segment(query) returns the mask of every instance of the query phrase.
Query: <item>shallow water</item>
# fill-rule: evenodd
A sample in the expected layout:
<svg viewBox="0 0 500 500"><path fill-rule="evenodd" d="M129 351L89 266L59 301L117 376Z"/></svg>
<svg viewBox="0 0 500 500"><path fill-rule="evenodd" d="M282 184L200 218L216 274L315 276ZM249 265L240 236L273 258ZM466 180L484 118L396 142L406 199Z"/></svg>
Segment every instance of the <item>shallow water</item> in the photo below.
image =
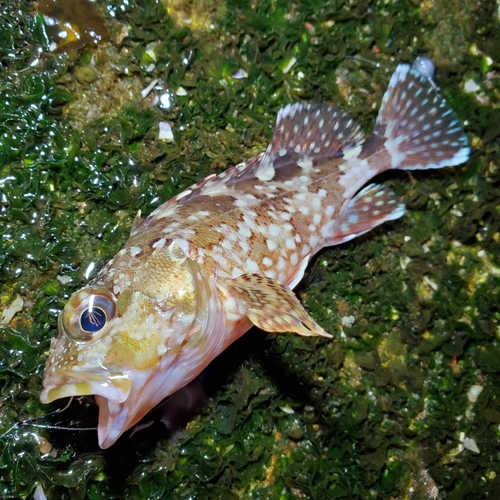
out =
<svg viewBox="0 0 500 500"><path fill-rule="evenodd" d="M464 124L474 150L470 161L462 167L431 172L387 173L380 178L403 196L409 210L406 216L347 244L323 251L314 259L298 292L307 310L334 337L334 341L250 332L223 355L195 384L147 421L152 424L104 452L97 447L96 431L56 430L46 426L89 427L96 425L96 410L90 399L75 400L67 411L36 423L45 427L23 426L11 430L0 441L0 497L25 499L40 484L49 499L98 498L383 498L497 498L500 493L500 280L499 25L496 3L466 2L296 2L217 2L200 4L194 15L192 3L172 2L166 9L152 0L96 2L110 39L72 52L50 53L50 37L32 3L0 1L0 311L20 296L24 306L0 332L0 434L24 419L45 415L65 404L41 405L38 400L47 349L65 300L114 255L125 240L137 210L147 213L197 180L249 158L266 148L279 107L298 100L324 101L349 111L369 133L392 71L400 60L411 63L419 54L432 58L437 68L434 79ZM174 141L158 141L159 122L170 122ZM156 80L155 86L145 97L140 93Z"/></svg>

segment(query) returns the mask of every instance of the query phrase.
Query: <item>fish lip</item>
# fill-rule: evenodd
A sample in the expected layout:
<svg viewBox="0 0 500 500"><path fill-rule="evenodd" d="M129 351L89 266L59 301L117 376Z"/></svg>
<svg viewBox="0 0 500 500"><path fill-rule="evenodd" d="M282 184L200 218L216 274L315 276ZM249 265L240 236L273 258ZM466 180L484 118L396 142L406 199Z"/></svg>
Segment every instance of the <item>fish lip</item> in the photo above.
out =
<svg viewBox="0 0 500 500"><path fill-rule="evenodd" d="M51 375L43 380L43 389L40 395L40 399L42 403L46 404L58 399L66 397L94 395L98 395L103 397L114 403L123 403L128 397L132 388L132 378L128 372L99 372L70 370L59 370L55 375Z"/></svg>

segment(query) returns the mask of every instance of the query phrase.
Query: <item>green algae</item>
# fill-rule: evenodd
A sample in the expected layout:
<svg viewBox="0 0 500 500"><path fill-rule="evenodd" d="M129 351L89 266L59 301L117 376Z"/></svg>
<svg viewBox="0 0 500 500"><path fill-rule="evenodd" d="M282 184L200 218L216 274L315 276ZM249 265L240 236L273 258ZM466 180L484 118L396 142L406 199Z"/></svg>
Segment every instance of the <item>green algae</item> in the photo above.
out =
<svg viewBox="0 0 500 500"><path fill-rule="evenodd" d="M499 98L498 21L492 8L479 9L469 1L452 10L443 2L299 2L224 2L210 13L211 30L204 24L178 25L156 1L97 2L110 33L110 41L77 54L54 55L47 52L49 38L42 19L27 1L0 3L0 169L0 281L0 305L5 308L19 293L26 303L8 326L0 326L0 433L26 418L42 416L51 410L38 402L46 353L65 299L118 251L139 208L146 213L193 182L252 156L266 147L277 110L285 103L305 98L340 105L369 129L396 61L411 61L424 50L437 59L437 83L463 121L475 149L468 165L440 172L388 173L382 179L403 196L410 210L405 217L342 246L323 251L312 263L298 292L313 317L335 337L334 341L250 332L213 368L219 379L205 408L178 436L143 449L139 458L127 443L103 453L96 447L95 431L62 431L26 426L14 428L0 440L0 497L25 499L40 483L49 498L436 498L495 498L500 487L499 301L500 279L500 216L498 197L500 155L498 139ZM95 426L95 407L85 399L49 422L74 428ZM172 105L159 107L139 93L155 78ZM169 121L175 130L173 143L158 142L158 121ZM484 387L476 402L469 401L467 392L472 385ZM469 78L481 86L479 92L465 93L462 87ZM354 55L379 62L380 66L345 57ZM463 447L473 438L480 453ZM123 455L130 457L123 481ZM247 78L232 78L242 68Z"/></svg>

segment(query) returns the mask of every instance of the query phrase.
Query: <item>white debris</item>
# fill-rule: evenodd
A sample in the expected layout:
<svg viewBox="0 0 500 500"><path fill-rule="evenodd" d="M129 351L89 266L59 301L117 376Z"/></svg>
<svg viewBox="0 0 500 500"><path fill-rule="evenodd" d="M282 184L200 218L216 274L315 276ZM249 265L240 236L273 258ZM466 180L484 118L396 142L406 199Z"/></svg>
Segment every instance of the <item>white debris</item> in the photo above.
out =
<svg viewBox="0 0 500 500"><path fill-rule="evenodd" d="M165 141L168 142L173 141L174 137L173 133L172 128L168 122L159 122L159 137L158 135L159 140Z"/></svg>
<svg viewBox="0 0 500 500"><path fill-rule="evenodd" d="M433 78L435 70L435 65L431 59L424 56L418 56L415 60L413 64L413 68L421 75L429 79Z"/></svg>
<svg viewBox="0 0 500 500"><path fill-rule="evenodd" d="M481 87L471 78L472 79L467 80L464 85L464 91L468 93L473 93L478 91Z"/></svg>
<svg viewBox="0 0 500 500"><path fill-rule="evenodd" d="M282 406L281 409L284 413L289 414L293 414L295 413L293 409L288 406Z"/></svg>
<svg viewBox="0 0 500 500"><path fill-rule="evenodd" d="M159 101L161 105L161 107L165 109L169 109L172 107L174 100L172 95L170 92L166 92L160 96Z"/></svg>
<svg viewBox="0 0 500 500"><path fill-rule="evenodd" d="M423 282L426 284L435 291L436 291L440 288L439 287L438 283L437 283L426 276L423 277Z"/></svg>
<svg viewBox="0 0 500 500"><path fill-rule="evenodd" d="M475 453L480 453L480 451L474 439L472 438L464 438L463 443L464 448Z"/></svg>
<svg viewBox="0 0 500 500"><path fill-rule="evenodd" d="M73 281L73 278L69 277L71 276L63 275L57 275L56 277L59 282L64 285L65 285Z"/></svg>
<svg viewBox="0 0 500 500"><path fill-rule="evenodd" d="M472 385L469 389L467 393L467 395L469 402L474 403L477 401L478 397L483 390L483 387L479 385Z"/></svg>
<svg viewBox="0 0 500 500"><path fill-rule="evenodd" d="M351 327L352 327L355 322L355 317L353 316L345 316L341 318L341 322L342 326Z"/></svg>
<svg viewBox="0 0 500 500"><path fill-rule="evenodd" d="M43 487L39 484L38 484L34 492L33 497L34 500L47 500L47 498L44 492Z"/></svg>
<svg viewBox="0 0 500 500"><path fill-rule="evenodd" d="M187 91L181 86L177 89L176 94L178 96L185 96L187 95Z"/></svg>
<svg viewBox="0 0 500 500"><path fill-rule="evenodd" d="M243 69L238 69L232 76L233 79L244 79L248 77L248 76L247 72Z"/></svg>
<svg viewBox="0 0 500 500"><path fill-rule="evenodd" d="M21 311L22 311L24 302L18 293L13 302L5 308L0 319L0 325L8 325L16 314Z"/></svg>
<svg viewBox="0 0 500 500"><path fill-rule="evenodd" d="M158 82L158 79L154 79L148 86L141 91L141 94L143 98L147 97L148 95Z"/></svg>
<svg viewBox="0 0 500 500"><path fill-rule="evenodd" d="M402 270L406 270L406 269L408 265L411 261L411 258L407 256L400 256L400 265Z"/></svg>

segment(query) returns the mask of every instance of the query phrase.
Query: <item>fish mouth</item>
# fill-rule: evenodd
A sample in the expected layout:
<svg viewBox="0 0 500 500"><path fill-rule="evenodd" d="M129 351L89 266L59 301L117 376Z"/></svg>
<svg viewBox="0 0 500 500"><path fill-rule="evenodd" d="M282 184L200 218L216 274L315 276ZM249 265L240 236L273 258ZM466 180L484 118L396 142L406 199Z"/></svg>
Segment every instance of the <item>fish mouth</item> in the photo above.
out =
<svg viewBox="0 0 500 500"><path fill-rule="evenodd" d="M124 432L133 425L130 420L133 416L125 405L115 403L100 395L96 395L95 399L99 409L98 434L98 443L101 449L106 449L113 445Z"/></svg>
<svg viewBox="0 0 500 500"><path fill-rule="evenodd" d="M128 397L132 388L132 380L129 373L125 372L117 372L113 373L109 372L71 371L61 371L44 379L43 384L44 387L40 395L40 399L42 403L46 404L65 397L94 395L101 396L114 403L123 403Z"/></svg>
<svg viewBox="0 0 500 500"><path fill-rule="evenodd" d="M46 376L43 381L43 389L40 395L41 402L46 404L65 397L82 396L94 396L99 409L98 434L99 446L104 449L114 444L121 434L143 417L151 407L141 403L141 397L134 397L143 393L137 387L133 389L134 383L145 383L141 377L133 377L130 372L115 372L64 370L59 370Z"/></svg>

